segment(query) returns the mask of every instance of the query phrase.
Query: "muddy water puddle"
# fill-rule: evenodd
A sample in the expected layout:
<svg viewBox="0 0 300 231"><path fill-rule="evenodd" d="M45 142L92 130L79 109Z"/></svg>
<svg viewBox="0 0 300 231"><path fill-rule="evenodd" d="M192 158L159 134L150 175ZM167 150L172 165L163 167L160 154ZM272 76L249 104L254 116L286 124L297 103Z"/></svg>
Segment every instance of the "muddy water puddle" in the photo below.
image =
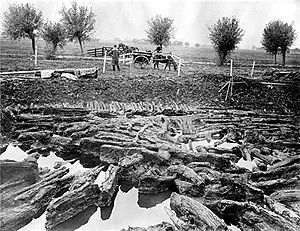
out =
<svg viewBox="0 0 300 231"><path fill-rule="evenodd" d="M92 206L65 222L57 226L53 231L79 230L80 231L119 231L123 228L134 227L147 227L151 225L159 224L163 221L171 222L164 210L164 206L169 207L170 201L169 197L171 192L167 192L160 194L151 196L147 195L139 195L137 188L132 188L127 193L120 190L118 192L113 205L109 207L100 209L95 206ZM32 221L26 226L19 230L23 231L41 231L46 230L44 227L46 220L46 212L42 216Z"/></svg>

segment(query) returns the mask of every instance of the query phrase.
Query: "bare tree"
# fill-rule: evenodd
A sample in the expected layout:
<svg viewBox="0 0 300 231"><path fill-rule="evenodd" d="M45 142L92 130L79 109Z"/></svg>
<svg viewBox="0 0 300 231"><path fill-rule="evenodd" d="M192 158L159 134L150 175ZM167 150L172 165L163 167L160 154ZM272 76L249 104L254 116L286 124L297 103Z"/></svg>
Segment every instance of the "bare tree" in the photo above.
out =
<svg viewBox="0 0 300 231"><path fill-rule="evenodd" d="M148 35L148 40L152 43L158 45L162 47L163 45L166 46L170 44L170 39L174 38L174 34L173 20L167 17L163 17L157 14L156 18L152 18L147 22L148 24L148 30L147 28L146 32Z"/></svg>
<svg viewBox="0 0 300 231"><path fill-rule="evenodd" d="M219 58L219 65L223 65L226 60L227 56L235 49L237 48L237 44L242 40L243 32L239 25L239 21L234 18L222 17L224 18L220 19L214 24L210 27L209 28L210 33L209 36L214 48L218 54Z"/></svg>
<svg viewBox="0 0 300 231"><path fill-rule="evenodd" d="M36 32L41 28L43 21L42 16L42 12L34 8L34 6L27 3L26 5L21 4L17 5L17 4L10 5L8 9L4 14L4 21L3 25L5 34L9 37L15 40L23 38L27 38L31 39L33 52L35 52L35 42Z"/></svg>
<svg viewBox="0 0 300 231"><path fill-rule="evenodd" d="M47 58L54 58L58 47L62 48L66 45L66 41L67 35L64 28L61 23L55 23L47 22L44 26L42 32L42 36L43 38L51 47Z"/></svg>
<svg viewBox="0 0 300 231"><path fill-rule="evenodd" d="M278 52L281 51L282 55L282 64L284 67L286 58L286 53L288 49L293 43L296 37L296 33L295 30L292 25L290 25L279 20L275 20L277 21L272 21L266 25L264 29L263 34L262 44L267 52L273 55L274 55L275 61L275 65L276 63L276 57Z"/></svg>
<svg viewBox="0 0 300 231"><path fill-rule="evenodd" d="M95 21L95 15L92 11L92 9L88 9L87 7L78 5L75 1L71 4L71 8L67 9L64 5L60 12L62 16L62 22L65 28L69 38L71 42L75 39L77 39L79 43L81 51L82 56L83 54L83 45L85 41L89 41L94 31Z"/></svg>

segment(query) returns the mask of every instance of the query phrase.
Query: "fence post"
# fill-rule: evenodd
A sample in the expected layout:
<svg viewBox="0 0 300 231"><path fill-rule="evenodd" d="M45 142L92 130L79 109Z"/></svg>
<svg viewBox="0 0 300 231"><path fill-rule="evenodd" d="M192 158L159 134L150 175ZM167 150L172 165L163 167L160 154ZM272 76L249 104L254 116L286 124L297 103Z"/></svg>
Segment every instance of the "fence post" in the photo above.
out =
<svg viewBox="0 0 300 231"><path fill-rule="evenodd" d="M125 54L123 54L123 59L122 60L124 65L125 61Z"/></svg>
<svg viewBox="0 0 300 231"><path fill-rule="evenodd" d="M178 73L178 76L180 76L180 71L182 63L182 59L179 59Z"/></svg>
<svg viewBox="0 0 300 231"><path fill-rule="evenodd" d="M106 58L107 54L106 49L104 52L104 57L103 70L103 75L105 72L106 62Z"/></svg>
<svg viewBox="0 0 300 231"><path fill-rule="evenodd" d="M38 48L37 44L37 40L35 37L35 60L34 63L36 67L37 65L37 46Z"/></svg>
<svg viewBox="0 0 300 231"><path fill-rule="evenodd" d="M231 58L230 63L230 76L232 76L232 73L233 69L232 71L233 67L233 60Z"/></svg>
<svg viewBox="0 0 300 231"><path fill-rule="evenodd" d="M95 57L97 57L96 48L95 49Z"/></svg>
<svg viewBox="0 0 300 231"><path fill-rule="evenodd" d="M253 67L252 65L251 75L250 75L252 79L254 71L255 61L253 61Z"/></svg>

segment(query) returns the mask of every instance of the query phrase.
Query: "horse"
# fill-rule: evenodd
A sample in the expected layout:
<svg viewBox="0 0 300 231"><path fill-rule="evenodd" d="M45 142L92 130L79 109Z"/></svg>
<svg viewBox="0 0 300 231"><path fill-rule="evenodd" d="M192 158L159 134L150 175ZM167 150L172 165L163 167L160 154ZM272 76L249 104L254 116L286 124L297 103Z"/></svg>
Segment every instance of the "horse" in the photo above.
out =
<svg viewBox="0 0 300 231"><path fill-rule="evenodd" d="M177 64L171 55L156 54L157 55L154 55L153 59L154 67L155 70L156 66L158 70L159 68L159 63L164 63L166 64L164 69L165 71L168 66L170 71L171 69L171 65L173 65L175 72L177 69Z"/></svg>
<svg viewBox="0 0 300 231"><path fill-rule="evenodd" d="M123 53L131 53L135 51L138 51L139 50L138 47L136 47L128 46L123 43L119 43L118 46L118 50L122 52Z"/></svg>

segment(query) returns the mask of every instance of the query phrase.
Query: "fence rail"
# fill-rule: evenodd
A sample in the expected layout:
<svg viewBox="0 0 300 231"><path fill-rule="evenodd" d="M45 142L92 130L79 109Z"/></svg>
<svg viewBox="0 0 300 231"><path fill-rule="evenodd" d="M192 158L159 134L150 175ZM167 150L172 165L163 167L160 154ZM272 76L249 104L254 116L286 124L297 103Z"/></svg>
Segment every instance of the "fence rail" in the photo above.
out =
<svg viewBox="0 0 300 231"><path fill-rule="evenodd" d="M103 57L105 54L105 50L108 53L109 52L114 48L112 47L107 47L103 46L105 47L91 49L87 50L87 52L88 56L99 57Z"/></svg>

